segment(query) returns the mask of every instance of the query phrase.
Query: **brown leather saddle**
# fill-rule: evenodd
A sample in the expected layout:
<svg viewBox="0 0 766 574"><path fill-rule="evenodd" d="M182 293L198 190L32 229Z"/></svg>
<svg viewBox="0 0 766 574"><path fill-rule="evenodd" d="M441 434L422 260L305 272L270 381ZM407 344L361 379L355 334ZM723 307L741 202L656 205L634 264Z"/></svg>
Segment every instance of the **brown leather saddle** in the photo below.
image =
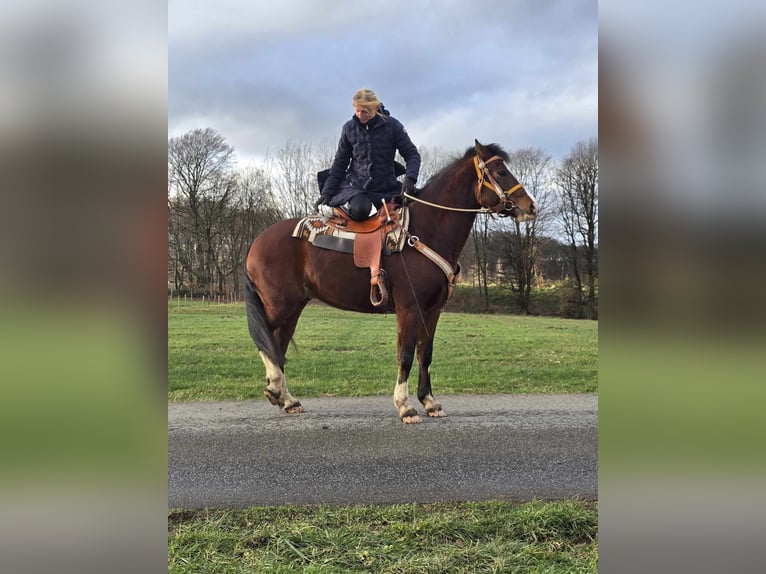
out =
<svg viewBox="0 0 766 574"><path fill-rule="evenodd" d="M354 221L340 208L333 208L333 215L327 222L328 226L340 230L355 233L353 248L353 257L354 263L357 267L370 269L371 279L370 301L374 307L383 307L389 302L389 295L385 280L385 272L381 265L382 254L386 245L386 238L389 233L400 225L400 216L395 203L389 203L365 221Z"/></svg>

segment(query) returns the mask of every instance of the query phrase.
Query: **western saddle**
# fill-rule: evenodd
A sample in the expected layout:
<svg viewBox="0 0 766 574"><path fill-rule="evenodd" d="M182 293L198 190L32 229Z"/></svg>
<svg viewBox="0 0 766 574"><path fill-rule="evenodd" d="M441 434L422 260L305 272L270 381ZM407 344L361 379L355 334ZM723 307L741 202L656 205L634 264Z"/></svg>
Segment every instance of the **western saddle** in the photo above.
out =
<svg viewBox="0 0 766 574"><path fill-rule="evenodd" d="M374 307L383 307L389 302L389 295L385 280L385 272L381 265L382 254L386 247L386 236L400 225L400 214L394 202L386 204L375 214L363 221L352 220L346 212L337 207L333 208L333 216L329 218L328 225L340 230L355 233L353 252L353 261L357 267L370 269L371 279L370 301Z"/></svg>

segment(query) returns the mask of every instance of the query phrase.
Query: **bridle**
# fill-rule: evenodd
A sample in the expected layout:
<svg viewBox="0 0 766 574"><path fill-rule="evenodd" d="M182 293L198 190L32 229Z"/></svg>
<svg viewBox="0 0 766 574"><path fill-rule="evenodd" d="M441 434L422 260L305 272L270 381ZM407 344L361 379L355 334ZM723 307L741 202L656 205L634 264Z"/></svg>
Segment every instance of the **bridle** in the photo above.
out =
<svg viewBox="0 0 766 574"><path fill-rule="evenodd" d="M478 179L475 194L477 203L484 208L489 210L490 212L499 213L503 211L509 211L518 206L511 198L511 194L523 187L521 183L518 183L509 189L504 191L492 176L487 167L489 163L496 160L503 161L500 156L496 155L485 161L480 161L478 156L474 156L474 164ZM495 192L499 198L499 202L491 208L482 204L482 187L487 187Z"/></svg>
<svg viewBox="0 0 766 574"><path fill-rule="evenodd" d="M474 156L473 160L477 176L477 183L475 191L476 202L482 207L478 208L459 208L446 206L430 202L409 194L405 192L403 195L410 200L437 208L450 211L477 213L487 213L498 214L506 211L510 211L514 208L520 209L516 203L510 198L511 194L523 187L520 182L507 190L503 190L502 188L492 176L488 168L488 164L496 160L503 161L500 156L496 155L485 161L479 160L478 156ZM495 192L499 200L497 204L490 207L483 202L482 191L485 186Z"/></svg>

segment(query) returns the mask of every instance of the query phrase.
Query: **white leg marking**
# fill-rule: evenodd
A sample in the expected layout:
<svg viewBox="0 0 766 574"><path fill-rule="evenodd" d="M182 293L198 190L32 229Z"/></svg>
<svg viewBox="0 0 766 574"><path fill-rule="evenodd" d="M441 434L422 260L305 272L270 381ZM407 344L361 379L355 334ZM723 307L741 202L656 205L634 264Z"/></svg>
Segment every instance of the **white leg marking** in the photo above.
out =
<svg viewBox="0 0 766 574"><path fill-rule="evenodd" d="M397 380L393 398L395 406L403 423L408 424L421 422L420 418L416 413L409 400L408 387L408 381Z"/></svg>
<svg viewBox="0 0 766 574"><path fill-rule="evenodd" d="M269 382L266 388L266 394L272 403L276 402L281 407L290 413L296 413L305 412L300 403L288 392L284 372L266 356L263 352L258 352L266 369L266 375Z"/></svg>
<svg viewBox="0 0 766 574"><path fill-rule="evenodd" d="M435 401L434 397L428 393L422 402L426 410L427 415L430 417L442 417L446 416L446 414L439 403Z"/></svg>

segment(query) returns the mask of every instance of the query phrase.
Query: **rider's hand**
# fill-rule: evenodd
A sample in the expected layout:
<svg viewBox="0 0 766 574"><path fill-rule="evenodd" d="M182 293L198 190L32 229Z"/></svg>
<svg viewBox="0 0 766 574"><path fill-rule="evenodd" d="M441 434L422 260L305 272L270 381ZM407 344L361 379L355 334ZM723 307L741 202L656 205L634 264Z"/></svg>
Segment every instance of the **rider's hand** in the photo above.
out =
<svg viewBox="0 0 766 574"><path fill-rule="evenodd" d="M417 192L415 186L415 182L409 178L405 178L402 184L402 194L416 195Z"/></svg>
<svg viewBox="0 0 766 574"><path fill-rule="evenodd" d="M322 194L316 202L315 201L314 208L317 212L318 211L320 206L324 204L328 204L331 198L332 197L328 194Z"/></svg>

